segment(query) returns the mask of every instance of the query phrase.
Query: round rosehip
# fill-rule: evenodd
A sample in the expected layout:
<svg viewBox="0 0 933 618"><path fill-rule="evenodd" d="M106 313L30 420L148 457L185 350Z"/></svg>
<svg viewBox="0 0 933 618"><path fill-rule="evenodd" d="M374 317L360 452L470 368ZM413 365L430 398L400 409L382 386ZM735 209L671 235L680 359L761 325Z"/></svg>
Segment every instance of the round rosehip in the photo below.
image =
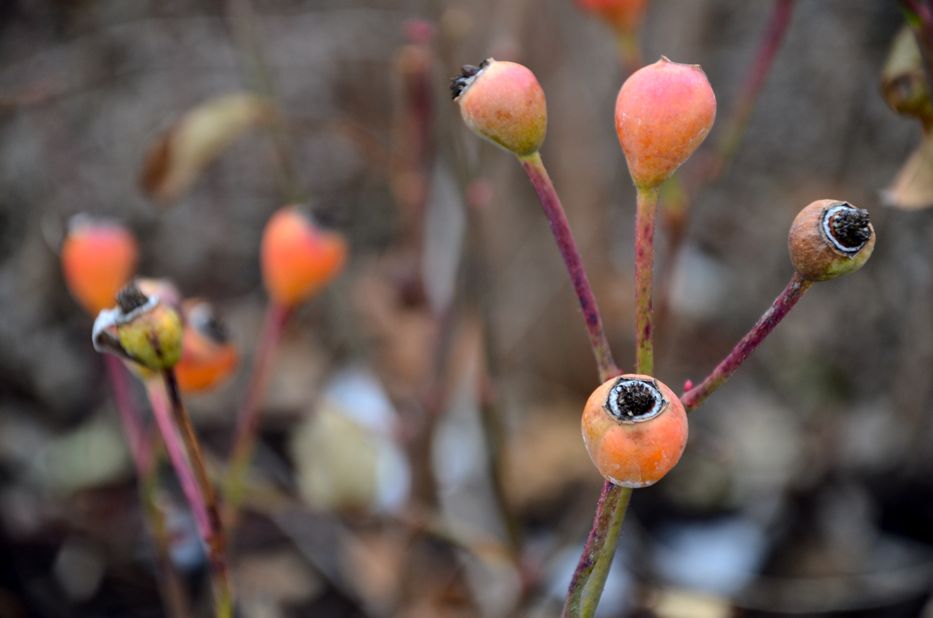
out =
<svg viewBox="0 0 933 618"><path fill-rule="evenodd" d="M132 234L120 224L110 220L93 218L87 215L77 215L69 221L68 232L61 248L61 261L66 283L72 296L92 315L114 304L118 291L132 276L137 260L137 243Z"/></svg>
<svg viewBox="0 0 933 618"><path fill-rule="evenodd" d="M233 373L238 361L238 355L235 347L230 341L226 327L209 302L198 299L192 299L184 302L184 312L185 323L181 358L175 368L178 384L183 392L200 392L209 390L219 385Z"/></svg>
<svg viewBox="0 0 933 618"><path fill-rule="evenodd" d="M872 254L875 244L875 233L867 210L857 208L846 202L829 199L813 201L798 213L791 226L788 238L789 254L794 267L801 276L812 281L823 281L856 271L862 267Z"/></svg>
<svg viewBox="0 0 933 618"><path fill-rule="evenodd" d="M640 188L654 188L669 178L703 141L713 125L716 114L716 102L715 95L701 67L697 65L678 64L664 58L635 72L623 84L618 94L615 110L615 126L634 184Z"/></svg>
<svg viewBox="0 0 933 618"><path fill-rule="evenodd" d="M95 321L92 339L96 351L116 354L148 370L159 371L172 368L178 363L182 349L183 328L181 319L177 311L155 297L147 297L135 283L131 282L117 293L117 308L102 310Z"/></svg>
<svg viewBox="0 0 933 618"><path fill-rule="evenodd" d="M520 157L528 156L538 151L545 138L547 127L547 113L545 95L534 74L526 67L517 63L487 58L479 66L463 65L461 74L451 81L451 89L454 100L458 103L464 122L476 134L496 144Z"/></svg>
<svg viewBox="0 0 933 618"><path fill-rule="evenodd" d="M655 483L674 467L682 455L688 436L687 418L682 402L666 385L647 375L628 374L606 381L594 391L586 402L582 417L582 431L585 444L590 457L602 476L616 485L633 488L644 487Z"/></svg>
<svg viewBox="0 0 933 618"><path fill-rule="evenodd" d="M276 302L287 307L293 306L308 298L336 276L341 270L346 260L347 246L343 236L338 233L322 229L316 225L309 215L296 206L288 206L277 211L267 223L262 240L261 253L263 280L269 295Z"/></svg>

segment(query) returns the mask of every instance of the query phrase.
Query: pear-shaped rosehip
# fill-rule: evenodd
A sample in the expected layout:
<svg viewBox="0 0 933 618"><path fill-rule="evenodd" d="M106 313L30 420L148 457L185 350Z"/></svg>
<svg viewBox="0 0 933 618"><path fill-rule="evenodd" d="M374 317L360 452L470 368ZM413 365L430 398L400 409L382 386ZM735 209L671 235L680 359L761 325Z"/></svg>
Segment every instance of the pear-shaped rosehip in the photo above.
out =
<svg viewBox="0 0 933 618"><path fill-rule="evenodd" d="M582 417L582 433L588 453L602 476L616 485L633 488L648 486L658 481L679 461L687 441L688 429L686 413L680 400L666 385L647 375L628 374L606 381L593 392L586 403Z"/></svg>
<svg viewBox="0 0 933 618"><path fill-rule="evenodd" d="M92 315L114 304L117 293L132 276L137 260L137 244L135 238L125 227L111 220L94 218L87 215L77 215L69 221L68 232L61 249L61 261L66 283L73 297Z"/></svg>
<svg viewBox="0 0 933 618"><path fill-rule="evenodd" d="M475 133L520 157L528 156L538 151L545 138L547 127L547 113L545 95L537 79L530 69L517 63L488 58L478 66L463 65L461 74L451 81L451 89L454 100L458 103L464 122Z"/></svg>
<svg viewBox="0 0 933 618"><path fill-rule="evenodd" d="M100 312L94 324L92 340L96 350L118 355L148 370L160 371L174 367L180 359L182 348L183 328L181 319L177 311L155 297L147 297L135 283L131 282L117 293L118 307Z"/></svg>
<svg viewBox="0 0 933 618"><path fill-rule="evenodd" d="M339 274L346 260L347 246L343 236L338 233L320 228L309 215L296 206L288 206L277 211L268 222L263 234L261 252L263 280L270 297L282 306L291 307L306 299Z"/></svg>
<svg viewBox="0 0 933 618"><path fill-rule="evenodd" d="M829 199L814 201L799 212L792 224L788 238L789 254L794 267L801 276L812 281L823 281L856 271L862 267L872 254L875 243L875 233L867 210L857 208L847 202Z"/></svg>
<svg viewBox="0 0 933 618"><path fill-rule="evenodd" d="M183 392L199 392L209 390L217 386L230 376L237 365L238 357L236 347L231 343L226 327L209 302L198 299L191 299L184 302L184 316L185 320L182 355L175 369L178 384Z"/></svg>
<svg viewBox="0 0 933 618"><path fill-rule="evenodd" d="M687 160L705 138L714 123L716 112L715 95L702 69L697 65L678 64L663 57L658 61L635 72L623 84L618 94L615 110L615 126L635 187L646 189L657 187L673 174L682 163Z"/></svg>

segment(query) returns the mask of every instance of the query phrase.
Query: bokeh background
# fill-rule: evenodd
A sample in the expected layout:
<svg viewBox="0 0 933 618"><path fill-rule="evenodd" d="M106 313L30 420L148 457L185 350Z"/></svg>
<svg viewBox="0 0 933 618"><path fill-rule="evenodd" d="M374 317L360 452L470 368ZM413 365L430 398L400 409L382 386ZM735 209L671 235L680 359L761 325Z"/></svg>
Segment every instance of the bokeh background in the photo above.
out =
<svg viewBox="0 0 933 618"><path fill-rule="evenodd" d="M109 216L126 224L141 241L140 274L172 278L186 295L209 298L223 312L243 360L229 384L188 401L217 472L222 471L265 305L258 260L261 229L274 209L298 198L350 240L352 259L341 278L297 312L277 356L247 508L231 547L242 616L555 616L590 523L601 480L589 462L579 436L579 412L597 377L575 300L530 186L511 157L467 133L447 92L448 77L487 56L522 61L534 70L547 93L550 119L543 153L579 241L620 363L631 368L634 194L612 126L613 99L623 77L611 31L566 0L453 1L259 0L4 0L0 5L0 616L164 616L138 494L100 358L90 347L91 322L64 287L58 252L68 218L79 211ZM681 465L658 486L636 492L600 613L606 616L929 616L933 568L933 211L885 208L880 195L920 140L920 125L889 110L879 93L879 74L903 15L890 1L800 0L737 154L723 175L695 196L683 251L675 264L665 262L666 231L659 229L659 286L671 285L669 310L658 328L657 376L672 386L703 377L758 317L791 276L785 234L797 210L816 198L840 198L869 209L879 238L875 254L862 272L816 286L732 380L691 417L690 443ZM727 117L774 6L770 1L666 0L650 3L642 34L643 56L702 64ZM172 205L153 202L139 186L147 150L182 114L207 99L242 90L272 97L283 120L238 139ZM189 586L193 615L208 615L203 557L172 475L165 471L163 501L173 520L175 563ZM418 143L405 78L413 47L426 63L429 135Z"/></svg>

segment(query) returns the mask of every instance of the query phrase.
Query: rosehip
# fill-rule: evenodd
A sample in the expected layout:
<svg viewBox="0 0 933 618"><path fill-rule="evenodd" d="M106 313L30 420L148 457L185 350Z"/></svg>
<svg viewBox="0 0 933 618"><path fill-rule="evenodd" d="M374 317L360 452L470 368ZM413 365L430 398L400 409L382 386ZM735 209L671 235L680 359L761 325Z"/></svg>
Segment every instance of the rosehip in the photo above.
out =
<svg viewBox="0 0 933 618"><path fill-rule="evenodd" d="M686 443L688 432L687 418L682 402L666 385L649 376L628 373L605 382L594 391L586 402L582 417L582 431L585 444L591 459L605 479L619 486L635 488L648 486L658 481L679 461Z"/></svg>
<svg viewBox="0 0 933 618"><path fill-rule="evenodd" d="M846 202L828 199L813 202L800 211L792 223L788 238L789 254L794 267L804 278L813 281L822 281L834 278L860 269L872 254L875 243L875 235L868 211L857 208Z"/></svg>
<svg viewBox="0 0 933 618"><path fill-rule="evenodd" d="M65 280L71 294L92 316L114 304L118 290L131 278L137 259L137 243L132 234L124 227L113 221L95 218L85 215L76 215L69 223L67 235L62 246L61 259Z"/></svg>
<svg viewBox="0 0 933 618"><path fill-rule="evenodd" d="M635 29L641 22L647 5L647 0L577 0L577 4L584 10L592 13L602 19L615 29L621 32L629 32Z"/></svg>
<svg viewBox="0 0 933 618"><path fill-rule="evenodd" d="M230 342L226 327L216 314L210 303L199 299L192 299L184 302L184 311L185 323L181 358L175 368L178 384L182 391L189 392L205 391L215 387L231 375L237 364L238 358L235 346Z"/></svg>
<svg viewBox="0 0 933 618"><path fill-rule="evenodd" d="M343 267L347 251L345 239L339 233L322 229L316 225L310 217L295 206L288 206L277 211L267 223L262 240L261 255L263 280L270 297L276 302L287 307L293 306L307 298L335 277Z"/></svg>
<svg viewBox="0 0 933 618"><path fill-rule="evenodd" d="M175 367L181 355L183 328L180 316L176 311L156 297L147 297L132 281L117 294L118 307L100 312L94 324L92 340L96 351L116 354L134 362L148 370L159 371Z"/></svg>
<svg viewBox="0 0 933 618"><path fill-rule="evenodd" d="M451 81L452 96L459 105L464 122L473 132L520 157L530 155L538 151L545 138L547 127L547 113L545 95L535 75L526 67L517 63L487 58L479 66L463 65L461 74Z"/></svg>
<svg viewBox="0 0 933 618"><path fill-rule="evenodd" d="M663 57L658 61L635 72L623 84L618 94L615 110L615 126L634 184L640 188L652 188L658 186L673 174L703 141L713 125L716 114L716 102L715 95L702 69L697 65L678 64Z"/></svg>

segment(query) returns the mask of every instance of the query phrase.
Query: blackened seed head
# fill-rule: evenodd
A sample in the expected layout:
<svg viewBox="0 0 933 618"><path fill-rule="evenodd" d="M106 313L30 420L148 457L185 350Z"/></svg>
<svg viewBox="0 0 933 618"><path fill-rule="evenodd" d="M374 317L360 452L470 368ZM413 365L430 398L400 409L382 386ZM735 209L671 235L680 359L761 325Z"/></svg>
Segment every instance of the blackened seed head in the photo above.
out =
<svg viewBox="0 0 933 618"><path fill-rule="evenodd" d="M830 225L831 234L841 245L855 249L861 248L872 236L872 231L870 225L870 217L867 210L851 207L838 210L831 218Z"/></svg>
<svg viewBox="0 0 933 618"><path fill-rule="evenodd" d="M619 406L624 415L634 418L642 415L650 411L655 406L655 399L654 395L645 384L638 382L629 382L623 386L618 397Z"/></svg>
<svg viewBox="0 0 933 618"><path fill-rule="evenodd" d="M219 343L227 343L229 340L229 333L225 324L212 312L204 316L199 326L201 331L205 333L212 341Z"/></svg>
<svg viewBox="0 0 933 618"><path fill-rule="evenodd" d="M610 391L606 407L610 414L620 421L638 422L648 420L658 415L664 409L666 402L653 382L640 379L631 379L621 378Z"/></svg>
<svg viewBox="0 0 933 618"><path fill-rule="evenodd" d="M471 82L479 72L488 66L491 60L487 58L481 62L479 66L466 64L461 66L461 73L450 80L450 88L453 100L458 98L463 91Z"/></svg>
<svg viewBox="0 0 933 618"><path fill-rule="evenodd" d="M123 313L127 314L138 308L143 306L149 301L148 297L144 294L134 280L126 285L117 293L117 303Z"/></svg>

